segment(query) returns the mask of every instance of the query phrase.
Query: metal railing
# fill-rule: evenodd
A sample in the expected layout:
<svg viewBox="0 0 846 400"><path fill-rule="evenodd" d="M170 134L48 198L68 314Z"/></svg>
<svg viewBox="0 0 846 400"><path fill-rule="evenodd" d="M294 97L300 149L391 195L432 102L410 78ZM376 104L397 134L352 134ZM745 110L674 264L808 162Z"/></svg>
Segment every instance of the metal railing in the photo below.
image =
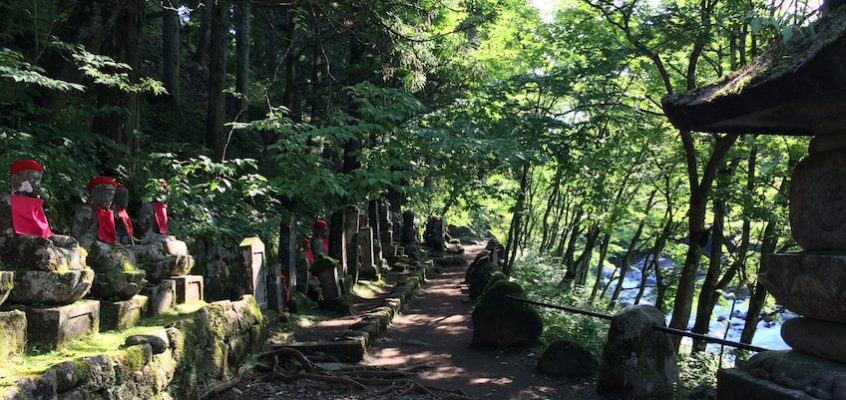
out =
<svg viewBox="0 0 846 400"><path fill-rule="evenodd" d="M674 335L688 337L706 342L728 346L750 351L759 352L770 351L770 349L760 347L744 343L737 342L705 335L663 326L654 326L653 329L666 333ZM548 308L589 316L605 320L611 320L613 316L592 311L540 302L510 295L505 295L506 299Z"/></svg>

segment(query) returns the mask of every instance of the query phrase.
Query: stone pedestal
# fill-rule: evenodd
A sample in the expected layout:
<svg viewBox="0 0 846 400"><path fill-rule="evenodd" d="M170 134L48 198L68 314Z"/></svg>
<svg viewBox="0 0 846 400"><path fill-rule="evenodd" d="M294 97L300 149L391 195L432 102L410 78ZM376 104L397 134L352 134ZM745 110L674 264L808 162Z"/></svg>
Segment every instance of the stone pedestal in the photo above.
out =
<svg viewBox="0 0 846 400"><path fill-rule="evenodd" d="M175 295L176 304L186 304L204 300L203 299L203 276L193 275L185 275L181 276L173 276L164 281L174 281L176 297Z"/></svg>
<svg viewBox="0 0 846 400"><path fill-rule="evenodd" d="M377 280L380 278L379 268L376 264L374 256L372 230L368 227L362 227L357 236L360 267L358 275L360 279Z"/></svg>
<svg viewBox="0 0 846 400"><path fill-rule="evenodd" d="M81 300L73 304L48 308L26 307L19 308L26 314L27 326L27 336L30 343L40 343L52 347L61 348L70 340L82 337L99 331L100 311L100 303L95 300Z"/></svg>
<svg viewBox="0 0 846 400"><path fill-rule="evenodd" d="M0 364L12 357L15 357L24 354L27 342L27 320L24 312L16 310L5 312L0 312Z"/></svg>
<svg viewBox="0 0 846 400"><path fill-rule="evenodd" d="M770 351L757 354L748 361L734 369L727 369L718 371L718 399L723 400L749 400L756 399L779 400L801 400L842 399L846 398L846 366L793 351Z"/></svg>
<svg viewBox="0 0 846 400"><path fill-rule="evenodd" d="M156 284L149 284L142 289L141 294L148 298L146 313L146 316L151 317L158 315L169 309L175 304L176 296L176 282L173 280L165 280Z"/></svg>
<svg viewBox="0 0 846 400"><path fill-rule="evenodd" d="M402 215L403 221L402 226L402 230L400 236L400 242L404 247L408 248L409 245L417 245L416 229L414 221L415 216L414 212L410 211L405 211Z"/></svg>
<svg viewBox="0 0 846 400"><path fill-rule="evenodd" d="M113 301L100 300L100 328L105 331L108 330L125 330L135 326L147 310L148 297L140 295L136 295L127 300L112 302Z"/></svg>
<svg viewBox="0 0 846 400"><path fill-rule="evenodd" d="M337 261L329 257L321 256L315 262L311 269L311 270L317 277L319 281L324 300L332 300L341 297L343 294L338 274L339 265Z"/></svg>
<svg viewBox="0 0 846 400"><path fill-rule="evenodd" d="M266 309L268 305L267 298L266 271L266 263L265 244L257 237L243 239L239 246L239 251L242 261L246 284L246 294L250 294L254 296L261 309ZM202 300L202 281L200 281L200 295L197 300Z"/></svg>

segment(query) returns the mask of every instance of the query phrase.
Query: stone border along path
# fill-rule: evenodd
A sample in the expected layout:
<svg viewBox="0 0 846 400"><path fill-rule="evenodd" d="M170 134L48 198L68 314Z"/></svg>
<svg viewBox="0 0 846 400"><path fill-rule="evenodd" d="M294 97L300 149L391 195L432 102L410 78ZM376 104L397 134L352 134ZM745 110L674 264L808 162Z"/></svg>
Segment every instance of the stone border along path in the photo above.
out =
<svg viewBox="0 0 846 400"><path fill-rule="evenodd" d="M220 392L219 399L377 400L487 399L548 399L585 400L604 399L597 394L595 379L569 379L542 375L535 367L539 356L530 349L503 349L470 347L472 333L470 315L472 307L463 280L466 267L434 267L427 262L423 268L395 288L385 299L386 305L357 316L324 321L338 333L338 340L325 339L309 345L287 345L315 353L307 359L301 359L283 344L276 344L277 351L263 354L277 359L279 369L264 373L253 371ZM340 364L321 353L349 354L359 359L368 343L373 345L361 364ZM468 247L465 257L471 259L484 248L484 244ZM349 353L338 350L348 345L335 343L350 340ZM409 303L419 287L423 292ZM314 364L318 360L330 362ZM375 337L384 332L384 338Z"/></svg>
<svg viewBox="0 0 846 400"><path fill-rule="evenodd" d="M392 287L390 292L375 299L359 299L354 305L354 315L321 321L297 335L299 340L292 343L281 343L271 344L271 349L293 348L308 356L324 354L338 361L348 363L358 363L364 359L367 349L379 335L385 332L393 320L416 294L421 287L433 265L431 259L413 264L409 271L401 273L387 271L383 272L383 279Z"/></svg>

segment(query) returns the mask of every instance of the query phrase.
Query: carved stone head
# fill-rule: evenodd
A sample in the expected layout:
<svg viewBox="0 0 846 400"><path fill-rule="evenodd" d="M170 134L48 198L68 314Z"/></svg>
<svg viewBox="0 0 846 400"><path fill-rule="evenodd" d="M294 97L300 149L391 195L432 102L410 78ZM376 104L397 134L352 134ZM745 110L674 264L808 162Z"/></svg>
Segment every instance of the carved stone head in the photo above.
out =
<svg viewBox="0 0 846 400"><path fill-rule="evenodd" d="M11 184L12 194L19 196L32 197L37 197L41 187L42 175L42 171L28 169L11 174Z"/></svg>
<svg viewBox="0 0 846 400"><path fill-rule="evenodd" d="M313 232L315 237L329 237L329 232L328 225L325 220L320 219L314 223L313 228Z"/></svg>
<svg viewBox="0 0 846 400"><path fill-rule="evenodd" d="M127 187L121 185L116 188L113 201L113 207L119 209L123 208L123 209L127 208L129 199L129 195Z"/></svg>
<svg viewBox="0 0 846 400"><path fill-rule="evenodd" d="M116 189L115 186L107 184L98 184L92 188L91 193L91 202L94 206L103 210L106 210L110 208L115 196Z"/></svg>

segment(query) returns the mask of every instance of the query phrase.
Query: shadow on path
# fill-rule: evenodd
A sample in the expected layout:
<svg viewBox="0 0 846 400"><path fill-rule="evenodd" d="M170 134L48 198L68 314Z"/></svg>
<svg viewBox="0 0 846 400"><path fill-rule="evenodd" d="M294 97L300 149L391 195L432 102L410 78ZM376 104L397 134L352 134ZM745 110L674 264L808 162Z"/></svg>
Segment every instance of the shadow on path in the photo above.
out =
<svg viewBox="0 0 846 400"><path fill-rule="evenodd" d="M536 369L538 355L523 349L498 349L490 347L471 347L472 327L470 314L472 309L464 279L464 269L455 267L431 274L425 285L423 293L409 305L404 314L395 318L386 336L378 340L370 352L370 357L365 364L396 367L424 365L428 367L418 374L417 379L423 383L451 390L461 389L473 399L602 399L595 391L595 382L591 379L575 380L544 375ZM480 245L466 247L466 255L470 260L485 247Z"/></svg>

